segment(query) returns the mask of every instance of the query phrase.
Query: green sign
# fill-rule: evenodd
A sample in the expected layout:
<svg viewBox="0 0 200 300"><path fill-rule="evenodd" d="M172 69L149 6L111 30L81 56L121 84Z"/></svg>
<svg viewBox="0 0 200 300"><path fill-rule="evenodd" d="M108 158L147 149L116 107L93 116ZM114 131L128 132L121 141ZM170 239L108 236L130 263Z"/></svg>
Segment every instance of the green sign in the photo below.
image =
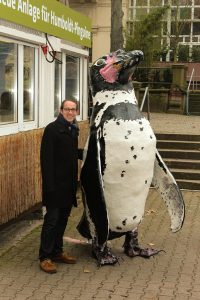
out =
<svg viewBox="0 0 200 300"><path fill-rule="evenodd" d="M77 12L54 0L0 0L0 18L43 32L87 47L91 47L91 22L89 18Z"/></svg>

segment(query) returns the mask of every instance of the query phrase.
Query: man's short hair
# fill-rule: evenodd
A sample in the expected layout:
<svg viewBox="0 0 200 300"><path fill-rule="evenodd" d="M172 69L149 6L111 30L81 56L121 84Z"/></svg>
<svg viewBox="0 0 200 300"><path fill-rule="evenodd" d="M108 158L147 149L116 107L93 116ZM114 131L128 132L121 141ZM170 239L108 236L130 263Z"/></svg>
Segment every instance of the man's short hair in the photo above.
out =
<svg viewBox="0 0 200 300"><path fill-rule="evenodd" d="M68 101L72 102L76 104L76 109L78 109L78 104L77 100L71 99L66 99L62 101L60 108L62 110L64 106L64 103Z"/></svg>

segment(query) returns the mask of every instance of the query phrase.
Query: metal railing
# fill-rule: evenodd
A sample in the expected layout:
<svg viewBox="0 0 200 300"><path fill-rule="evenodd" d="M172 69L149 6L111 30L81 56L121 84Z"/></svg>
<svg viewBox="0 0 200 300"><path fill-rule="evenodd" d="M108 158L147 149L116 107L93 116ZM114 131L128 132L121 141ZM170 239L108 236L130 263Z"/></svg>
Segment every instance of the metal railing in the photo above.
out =
<svg viewBox="0 0 200 300"><path fill-rule="evenodd" d="M149 97L149 89L148 85L145 89L144 96L143 94L143 99L140 107L140 111L144 110L143 109L144 104L146 99L147 99L147 117L149 121L150 119L150 112Z"/></svg>
<svg viewBox="0 0 200 300"><path fill-rule="evenodd" d="M191 82L190 89L191 90L195 91L196 90L200 90L200 76L196 76L194 71L193 76L193 78ZM186 77L188 78L186 80L189 84L190 78L190 76L192 75Z"/></svg>
<svg viewBox="0 0 200 300"><path fill-rule="evenodd" d="M166 89L170 88L170 87L172 83L172 72L171 68L155 67L138 67L134 74L134 80L137 81L141 83L141 88L145 88L147 86L152 89L166 88Z"/></svg>
<svg viewBox="0 0 200 300"><path fill-rule="evenodd" d="M187 89L186 98L186 114L189 115L189 98L190 88L194 72L194 68L193 68L191 73L190 78Z"/></svg>

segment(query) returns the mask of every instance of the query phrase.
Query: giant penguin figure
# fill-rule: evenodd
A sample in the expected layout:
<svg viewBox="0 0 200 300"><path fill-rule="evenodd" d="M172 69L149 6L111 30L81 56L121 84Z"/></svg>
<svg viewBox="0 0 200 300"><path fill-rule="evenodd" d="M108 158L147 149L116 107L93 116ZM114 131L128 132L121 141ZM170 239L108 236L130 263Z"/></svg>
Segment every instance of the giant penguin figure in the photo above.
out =
<svg viewBox="0 0 200 300"><path fill-rule="evenodd" d="M171 228L174 233L182 227L184 216L184 202L180 191L172 175L156 150L156 139L148 120L140 113L131 80L134 71L138 64L143 58L143 53L139 50L127 52L119 50L97 60L91 67L90 75L93 99L93 111L91 119L89 136L84 151L81 173L81 181L84 203L84 212L78 227L79 232L85 237L92 240L92 253L100 265L117 263L117 257L113 255L107 245L108 240L125 235L124 252L131 257L138 256L149 257L160 252L154 249L143 249L138 246L137 229L143 217L147 195L151 184L157 187L168 209L171 219Z"/></svg>

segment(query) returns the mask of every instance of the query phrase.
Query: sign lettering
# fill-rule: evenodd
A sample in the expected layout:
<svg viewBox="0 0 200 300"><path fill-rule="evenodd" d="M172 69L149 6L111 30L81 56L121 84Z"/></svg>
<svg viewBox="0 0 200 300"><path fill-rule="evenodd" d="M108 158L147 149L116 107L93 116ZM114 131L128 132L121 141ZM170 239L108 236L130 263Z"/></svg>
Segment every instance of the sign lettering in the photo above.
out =
<svg viewBox="0 0 200 300"><path fill-rule="evenodd" d="M84 46L91 47L91 22L88 17L76 12L60 3L50 0L0 0L0 18L22 25L56 36L60 38L74 42Z"/></svg>

